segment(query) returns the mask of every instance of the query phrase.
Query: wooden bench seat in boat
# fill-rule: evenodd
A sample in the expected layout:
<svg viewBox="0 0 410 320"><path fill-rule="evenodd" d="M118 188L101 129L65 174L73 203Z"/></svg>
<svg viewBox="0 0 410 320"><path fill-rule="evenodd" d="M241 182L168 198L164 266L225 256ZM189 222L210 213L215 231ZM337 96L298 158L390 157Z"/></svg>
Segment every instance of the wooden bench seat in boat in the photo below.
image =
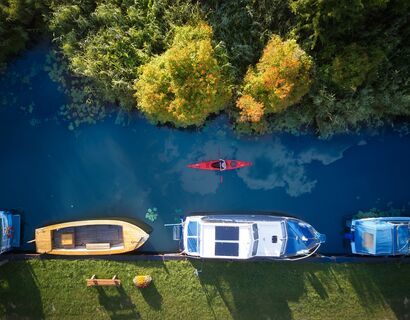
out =
<svg viewBox="0 0 410 320"><path fill-rule="evenodd" d="M110 243L87 243L86 245L86 249L89 250L103 250L110 249Z"/></svg>
<svg viewBox="0 0 410 320"><path fill-rule="evenodd" d="M66 233L62 233L60 237L60 244L62 248L74 248L75 246L75 237L74 232L68 232Z"/></svg>
<svg viewBox="0 0 410 320"><path fill-rule="evenodd" d="M97 279L95 275L93 275L90 279L86 279L87 287L94 286L119 286L121 285L121 281L119 279L118 280L116 275L111 279Z"/></svg>

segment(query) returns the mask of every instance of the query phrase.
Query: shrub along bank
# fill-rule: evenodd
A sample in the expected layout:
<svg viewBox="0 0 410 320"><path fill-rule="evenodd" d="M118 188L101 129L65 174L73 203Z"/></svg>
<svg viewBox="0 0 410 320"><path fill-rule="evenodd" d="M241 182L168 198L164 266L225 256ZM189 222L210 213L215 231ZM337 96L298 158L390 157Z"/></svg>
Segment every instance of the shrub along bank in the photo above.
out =
<svg viewBox="0 0 410 320"><path fill-rule="evenodd" d="M31 34L37 21L45 21L44 25L67 63L63 75L82 79L86 83L87 93L82 95L84 103L78 101L78 94L74 99L81 108L100 109L103 103L113 103L128 110L137 107L153 122L168 123L178 127L201 126L209 114L224 110L231 116L232 122L239 132L262 133L276 130L297 133L312 128L322 136L354 130L363 126L377 126L400 119L408 119L410 112L409 61L410 53L410 2L403 0L347 0L335 1L299 0L236 1L138 0L80 0L46 1L4 0L0 6L1 34L7 40L0 50L0 57L4 59L24 47L27 35ZM199 82L198 65L194 64L205 40L207 44L207 56L202 55L207 68L206 75L213 74L219 80ZM191 28L213 30L203 39L186 37L184 45L175 41ZM158 105L154 108L146 96L154 92ZM96 113L77 112L79 108L73 107L74 113L79 117ZM175 53L181 54L180 61L171 55ZM182 70L195 72L188 77ZM87 122L80 119L76 123Z"/></svg>

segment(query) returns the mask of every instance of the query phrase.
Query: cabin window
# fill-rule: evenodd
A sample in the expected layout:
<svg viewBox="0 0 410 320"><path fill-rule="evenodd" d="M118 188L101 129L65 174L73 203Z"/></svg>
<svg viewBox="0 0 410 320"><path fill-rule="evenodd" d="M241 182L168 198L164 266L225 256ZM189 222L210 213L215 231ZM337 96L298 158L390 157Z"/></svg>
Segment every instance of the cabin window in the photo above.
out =
<svg viewBox="0 0 410 320"><path fill-rule="evenodd" d="M215 256L239 256L239 227L231 226L215 226Z"/></svg>
<svg viewBox="0 0 410 320"><path fill-rule="evenodd" d="M362 244L363 248L370 251L373 250L374 246L374 235L370 233L366 232L363 233Z"/></svg>
<svg viewBox="0 0 410 320"><path fill-rule="evenodd" d="M253 232L253 236L254 240L258 240L259 236L258 235L258 229L257 224L253 224L252 227Z"/></svg>
<svg viewBox="0 0 410 320"><path fill-rule="evenodd" d="M188 251L191 252L198 252L198 239L196 238L189 238L187 239Z"/></svg>
<svg viewBox="0 0 410 320"><path fill-rule="evenodd" d="M258 240L256 240L255 242L254 240L252 251L252 256L255 256L257 254L258 246Z"/></svg>
<svg viewBox="0 0 410 320"><path fill-rule="evenodd" d="M238 256L239 254L239 243L235 242L216 242L215 245L215 255L218 256Z"/></svg>
<svg viewBox="0 0 410 320"><path fill-rule="evenodd" d="M188 227L188 237L193 236L197 236L198 234L198 223L196 222L189 222Z"/></svg>
<svg viewBox="0 0 410 320"><path fill-rule="evenodd" d="M189 222L187 228L187 248L188 252L194 253L198 253L198 246L199 226L197 222L193 221L194 222Z"/></svg>
<svg viewBox="0 0 410 320"><path fill-rule="evenodd" d="M215 240L218 241L224 240L233 241L238 241L239 239L239 227L225 226L216 226L215 229Z"/></svg>

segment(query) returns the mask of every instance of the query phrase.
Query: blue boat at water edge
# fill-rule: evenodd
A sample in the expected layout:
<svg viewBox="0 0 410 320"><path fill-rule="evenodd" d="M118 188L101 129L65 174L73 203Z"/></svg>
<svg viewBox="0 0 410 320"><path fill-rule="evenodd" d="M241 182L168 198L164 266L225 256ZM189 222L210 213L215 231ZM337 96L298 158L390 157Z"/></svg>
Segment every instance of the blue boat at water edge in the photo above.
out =
<svg viewBox="0 0 410 320"><path fill-rule="evenodd" d="M16 248L20 246L20 215L14 213L10 211L0 211L0 225L1 237L0 250L0 254L4 252L12 250L12 248Z"/></svg>
<svg viewBox="0 0 410 320"><path fill-rule="evenodd" d="M379 217L377 218L372 218L356 219L352 220L350 227L350 233L347 235L350 240L351 248L353 254L380 256L389 256L410 255L410 248L409 244L410 240L410 217Z"/></svg>

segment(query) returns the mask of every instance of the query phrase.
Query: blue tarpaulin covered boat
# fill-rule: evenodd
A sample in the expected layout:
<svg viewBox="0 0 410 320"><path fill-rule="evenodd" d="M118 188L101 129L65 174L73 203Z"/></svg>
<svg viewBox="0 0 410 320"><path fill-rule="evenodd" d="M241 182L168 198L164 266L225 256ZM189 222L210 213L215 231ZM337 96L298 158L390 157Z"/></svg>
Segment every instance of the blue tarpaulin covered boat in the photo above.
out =
<svg viewBox="0 0 410 320"><path fill-rule="evenodd" d="M369 218L352 220L350 228L351 251L355 254L381 256L387 256L406 255L410 254L410 249L409 245L410 239L410 217L382 217L378 218Z"/></svg>
<svg viewBox="0 0 410 320"><path fill-rule="evenodd" d="M11 250L13 248L20 246L20 215L14 214L9 211L0 211L0 227L1 235L0 250L0 254L7 251Z"/></svg>

